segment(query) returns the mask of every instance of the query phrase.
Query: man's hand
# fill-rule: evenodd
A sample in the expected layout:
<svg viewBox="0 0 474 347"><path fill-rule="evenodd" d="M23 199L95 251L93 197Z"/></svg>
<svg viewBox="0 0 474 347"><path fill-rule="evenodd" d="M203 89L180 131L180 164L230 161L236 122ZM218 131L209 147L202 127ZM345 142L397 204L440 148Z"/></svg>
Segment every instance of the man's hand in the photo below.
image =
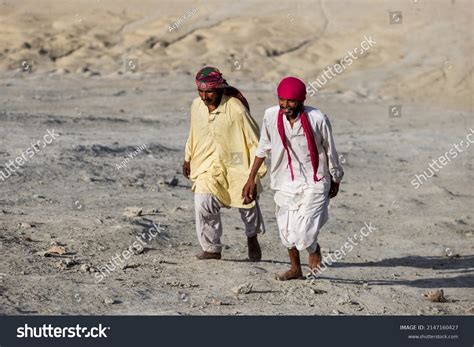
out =
<svg viewBox="0 0 474 347"><path fill-rule="evenodd" d="M331 181L331 185L329 193L329 197L330 199L335 197L338 193L340 184L335 182L332 179Z"/></svg>
<svg viewBox="0 0 474 347"><path fill-rule="evenodd" d="M242 198L244 199L243 204L248 204L255 200L255 199L257 195L257 188L256 184L253 180L249 179L243 188L242 193Z"/></svg>
<svg viewBox="0 0 474 347"><path fill-rule="evenodd" d="M183 175L187 178L189 178L190 173L191 169L190 166L190 162L184 161L183 166Z"/></svg>

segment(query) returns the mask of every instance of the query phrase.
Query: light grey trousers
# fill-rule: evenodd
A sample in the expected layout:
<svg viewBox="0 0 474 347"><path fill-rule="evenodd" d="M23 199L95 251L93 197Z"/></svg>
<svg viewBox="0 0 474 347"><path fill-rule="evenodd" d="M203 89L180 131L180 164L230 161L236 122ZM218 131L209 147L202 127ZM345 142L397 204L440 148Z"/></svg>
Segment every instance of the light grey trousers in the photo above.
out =
<svg viewBox="0 0 474 347"><path fill-rule="evenodd" d="M222 207L227 208L231 208L221 203L217 197L211 194L207 194L195 193L195 207L196 229L199 242L203 250L207 252L220 253L222 249L222 245L220 239L222 235L222 224L220 211ZM260 208L257 199L255 206L247 209L243 208L239 208L241 218L244 223L246 236L251 237L265 232L265 228Z"/></svg>

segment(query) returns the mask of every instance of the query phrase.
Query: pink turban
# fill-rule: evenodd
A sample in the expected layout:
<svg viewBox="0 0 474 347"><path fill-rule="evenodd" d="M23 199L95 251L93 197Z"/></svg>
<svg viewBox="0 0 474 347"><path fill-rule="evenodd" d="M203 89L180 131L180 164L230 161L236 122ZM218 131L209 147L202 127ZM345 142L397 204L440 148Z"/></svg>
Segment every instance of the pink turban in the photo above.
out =
<svg viewBox="0 0 474 347"><path fill-rule="evenodd" d="M213 67L205 67L198 71L195 79L197 87L203 89L209 89L222 88L227 86L227 84L223 77L221 72L217 68Z"/></svg>
<svg viewBox="0 0 474 347"><path fill-rule="evenodd" d="M304 83L300 79L293 77L287 77L282 79L278 86L277 91L278 96L284 99L304 101L306 98L306 88Z"/></svg>
<svg viewBox="0 0 474 347"><path fill-rule="evenodd" d="M313 169L313 178L316 183L323 178L317 178L317 172L319 164L319 156L313 130L308 115L303 107L300 111L300 117L301 123L307 142ZM294 77L285 77L280 83L277 90L279 97L289 100L293 100L304 101L306 98L306 91L305 84L300 80ZM291 157L285 132L283 122L283 113L280 108L277 120L277 127L284 148L287 153L288 159L288 168L289 166L292 182L294 179L294 175Z"/></svg>

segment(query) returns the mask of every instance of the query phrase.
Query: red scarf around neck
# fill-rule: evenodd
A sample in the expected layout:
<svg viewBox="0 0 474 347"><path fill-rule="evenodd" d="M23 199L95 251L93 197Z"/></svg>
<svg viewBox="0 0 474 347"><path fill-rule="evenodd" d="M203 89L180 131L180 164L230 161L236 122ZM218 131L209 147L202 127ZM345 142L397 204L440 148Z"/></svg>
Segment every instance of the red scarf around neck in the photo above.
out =
<svg viewBox="0 0 474 347"><path fill-rule="evenodd" d="M300 113L300 119L303 130L308 144L308 148L310 153L310 157L313 169L313 178L316 183L321 179L317 179L317 171L319 163L319 156L313 132L306 112L304 112L304 105ZM292 182L294 179L294 175L291 158L285 133L283 121L283 113L281 109L279 111L277 122L278 131L285 150L286 150L288 158L288 165L290 169L291 176Z"/></svg>

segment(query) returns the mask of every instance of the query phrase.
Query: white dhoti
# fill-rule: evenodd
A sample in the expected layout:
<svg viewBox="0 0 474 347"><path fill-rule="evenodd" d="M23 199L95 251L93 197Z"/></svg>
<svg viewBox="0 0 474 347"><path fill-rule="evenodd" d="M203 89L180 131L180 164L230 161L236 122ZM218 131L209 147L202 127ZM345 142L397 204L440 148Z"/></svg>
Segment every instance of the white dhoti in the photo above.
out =
<svg viewBox="0 0 474 347"><path fill-rule="evenodd" d="M256 156L260 158L267 157L271 152L271 188L275 190L276 216L281 240L285 247L301 250L306 249L313 254L316 249L320 229L328 221L328 194L330 189L331 181L340 182L344 174L335 145L330 122L326 114L315 108L304 105L304 110L308 117L309 124L314 136L318 156L318 166L314 168L308 144L308 140L299 115L291 122L287 117L283 117L283 128L287 143L288 149L283 145L278 124L280 106L276 105L265 111L259 145L256 151ZM293 176L290 169L289 154L292 162ZM319 180L315 182L314 173Z"/></svg>
<svg viewBox="0 0 474 347"><path fill-rule="evenodd" d="M277 191L274 198L276 205L276 217L281 240L284 246L288 248L292 248L296 247L299 251L306 249L311 253L316 252L318 234L321 228L328 220L328 208L329 200L328 195L331 183L324 179L315 185L298 187L296 191L291 189Z"/></svg>
<svg viewBox="0 0 474 347"><path fill-rule="evenodd" d="M207 194L195 193L195 206L196 228L198 239L203 250L207 252L216 253L220 253L222 249L222 245L220 239L222 235L222 224L220 211L222 207L227 208L231 208L221 203L217 197L211 194ZM245 227L245 233L248 238L265 232L265 228L261 211L257 200L255 206L249 209L239 208L240 215Z"/></svg>

